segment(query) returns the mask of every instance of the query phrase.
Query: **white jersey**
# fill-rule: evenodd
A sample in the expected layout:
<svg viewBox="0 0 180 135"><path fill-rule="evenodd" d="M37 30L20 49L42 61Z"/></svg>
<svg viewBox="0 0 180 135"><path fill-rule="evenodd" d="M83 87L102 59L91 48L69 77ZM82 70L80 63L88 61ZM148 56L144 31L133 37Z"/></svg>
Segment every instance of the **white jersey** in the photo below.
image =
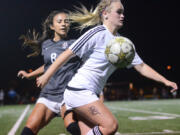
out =
<svg viewBox="0 0 180 135"><path fill-rule="evenodd" d="M71 90L90 90L98 94L100 94L106 82L109 77L116 69L116 67L110 63L107 59L105 55L105 52L106 46L110 40L111 40L116 37L103 25L99 25L101 26L95 26L97 27L91 29L84 34L69 47L70 50L81 58L82 58L83 63L82 65L69 83L68 86ZM136 52L133 62L132 61L132 65L142 64L141 63L143 62Z"/></svg>

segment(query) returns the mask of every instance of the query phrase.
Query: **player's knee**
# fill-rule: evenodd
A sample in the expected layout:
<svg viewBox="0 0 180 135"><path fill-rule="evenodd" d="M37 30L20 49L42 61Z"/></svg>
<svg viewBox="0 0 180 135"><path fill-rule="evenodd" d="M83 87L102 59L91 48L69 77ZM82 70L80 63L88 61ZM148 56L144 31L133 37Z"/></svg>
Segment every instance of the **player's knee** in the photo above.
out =
<svg viewBox="0 0 180 135"><path fill-rule="evenodd" d="M67 129L67 131L71 133L73 135L80 135L81 134L79 126L77 122L72 122L74 123L69 124L66 129Z"/></svg>
<svg viewBox="0 0 180 135"><path fill-rule="evenodd" d="M27 123L26 126L27 128L31 130L34 134L37 134L39 130L39 126L36 125L31 123Z"/></svg>
<svg viewBox="0 0 180 135"><path fill-rule="evenodd" d="M21 133L21 135L35 135L33 131L29 128L28 127L24 127Z"/></svg>
<svg viewBox="0 0 180 135"><path fill-rule="evenodd" d="M108 134L115 134L116 133L118 128L118 124L117 120L113 119L115 120L112 120L108 121L107 126L106 124L105 132Z"/></svg>
<svg viewBox="0 0 180 135"><path fill-rule="evenodd" d="M116 133L118 129L118 125L117 121L113 123L111 127L111 134L115 134Z"/></svg>

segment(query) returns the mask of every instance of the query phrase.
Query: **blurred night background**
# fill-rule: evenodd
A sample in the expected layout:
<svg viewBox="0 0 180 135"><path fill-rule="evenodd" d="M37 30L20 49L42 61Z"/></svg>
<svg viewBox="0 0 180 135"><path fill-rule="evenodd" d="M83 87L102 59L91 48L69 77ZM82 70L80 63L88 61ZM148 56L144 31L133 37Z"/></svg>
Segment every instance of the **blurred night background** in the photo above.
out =
<svg viewBox="0 0 180 135"><path fill-rule="evenodd" d="M19 103L17 104L30 103L34 103L38 97L40 89L35 87L35 80L22 80L17 77L17 71L22 70L30 71L37 68L43 64L41 56L33 58L26 58L28 51L22 49L22 41L18 39L21 34L26 34L28 30L37 29L35 30L41 33L41 24L51 11L61 9L73 10L73 5L79 6L80 2L89 8L96 5L100 0L24 0L1 0L0 3L0 56L1 60L0 73L0 89L4 90L5 97L4 102L6 104ZM124 12L125 18L124 27L119 31L121 35L128 37L134 42L138 53L143 60L153 68L170 80L174 81L179 85L180 54L179 47L179 23L179 5L177 0L122 0L126 11ZM150 99L179 98L180 93L173 94L169 93L169 88L165 87L161 84L155 82L141 76L133 69L119 69L110 77L104 91L106 101L107 100L127 100ZM70 38L77 38L84 32L80 33L72 29L69 34ZM15 90L16 95L14 99L10 99L8 92L11 90Z"/></svg>

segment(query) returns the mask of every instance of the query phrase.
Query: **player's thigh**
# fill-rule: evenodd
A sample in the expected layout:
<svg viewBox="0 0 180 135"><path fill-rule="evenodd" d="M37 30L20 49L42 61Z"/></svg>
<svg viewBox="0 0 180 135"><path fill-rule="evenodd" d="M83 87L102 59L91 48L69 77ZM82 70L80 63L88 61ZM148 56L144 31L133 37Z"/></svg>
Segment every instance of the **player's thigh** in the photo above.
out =
<svg viewBox="0 0 180 135"><path fill-rule="evenodd" d="M83 119L82 119L78 117L78 123L81 133L81 135L86 135L89 131L90 130L95 126L93 124L88 122L87 120Z"/></svg>
<svg viewBox="0 0 180 135"><path fill-rule="evenodd" d="M52 113L52 110L51 110L47 108L46 108L45 113L44 117L45 115L44 122L45 125L49 123L56 115L53 111Z"/></svg>
<svg viewBox="0 0 180 135"><path fill-rule="evenodd" d="M42 120L41 121L40 125L38 129L39 130L46 126L52 119L56 116L55 113L51 111L51 110L47 108L44 115L44 119Z"/></svg>
<svg viewBox="0 0 180 135"><path fill-rule="evenodd" d="M64 123L65 127L69 126L71 123L75 122L74 115L73 117L73 112L72 111L68 113L64 118Z"/></svg>
<svg viewBox="0 0 180 135"><path fill-rule="evenodd" d="M117 125L117 121L116 119L107 107L99 100L96 101L76 108L74 108L74 109L77 114L81 116L85 119L89 121L91 123L95 125L93 126L97 125L101 126L103 128L108 128L112 126L116 126Z"/></svg>
<svg viewBox="0 0 180 135"><path fill-rule="evenodd" d="M45 124L46 121L50 121L48 120L51 119L54 115L54 113L49 110L45 105L41 103L37 103L34 108L29 117L28 118L26 125L27 127L31 128L35 128L40 127Z"/></svg>
<svg viewBox="0 0 180 135"><path fill-rule="evenodd" d="M61 117L64 119L67 114L68 114L67 111L65 104L63 104L60 109Z"/></svg>

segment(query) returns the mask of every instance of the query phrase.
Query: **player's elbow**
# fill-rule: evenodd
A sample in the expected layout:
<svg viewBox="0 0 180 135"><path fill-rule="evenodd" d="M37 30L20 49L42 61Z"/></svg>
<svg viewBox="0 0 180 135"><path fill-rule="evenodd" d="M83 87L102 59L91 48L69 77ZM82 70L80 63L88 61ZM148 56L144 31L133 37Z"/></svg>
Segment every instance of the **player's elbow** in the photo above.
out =
<svg viewBox="0 0 180 135"><path fill-rule="evenodd" d="M139 72L141 74L143 74L143 70L144 70L145 63L142 63L134 66L135 70Z"/></svg>

